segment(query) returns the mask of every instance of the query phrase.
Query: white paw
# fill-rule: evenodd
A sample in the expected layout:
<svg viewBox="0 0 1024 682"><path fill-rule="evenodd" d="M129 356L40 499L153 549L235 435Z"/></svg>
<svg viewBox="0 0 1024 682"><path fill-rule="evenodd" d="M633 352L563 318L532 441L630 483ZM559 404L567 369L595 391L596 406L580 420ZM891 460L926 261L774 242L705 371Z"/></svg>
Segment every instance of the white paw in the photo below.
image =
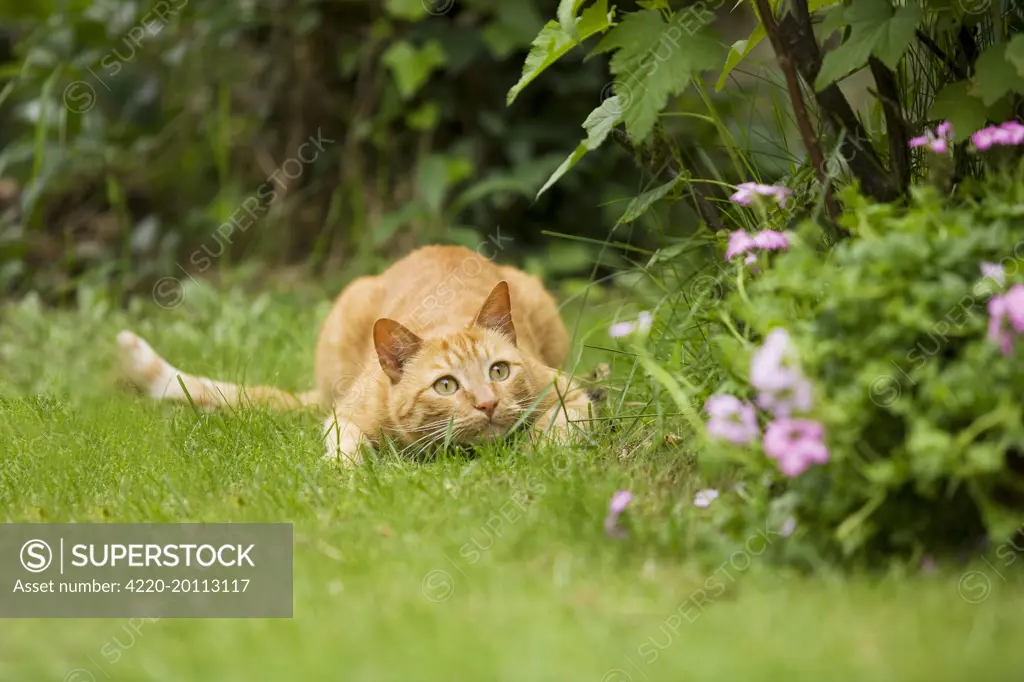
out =
<svg viewBox="0 0 1024 682"><path fill-rule="evenodd" d="M163 398L168 392L169 388L176 384L179 371L161 358L144 339L125 329L117 335L117 343L122 348L121 359L126 378L139 388L154 398Z"/></svg>
<svg viewBox="0 0 1024 682"><path fill-rule="evenodd" d="M589 417L588 413L580 409L561 405L557 405L535 422L534 428L542 436L557 442L568 442L583 438L583 432L587 430Z"/></svg>
<svg viewBox="0 0 1024 682"><path fill-rule="evenodd" d="M324 440L325 448L323 459L334 461L347 466L354 466L362 462L362 447L368 444L367 440L360 430L349 422L341 426L336 419L332 417L325 422L324 426L325 436Z"/></svg>

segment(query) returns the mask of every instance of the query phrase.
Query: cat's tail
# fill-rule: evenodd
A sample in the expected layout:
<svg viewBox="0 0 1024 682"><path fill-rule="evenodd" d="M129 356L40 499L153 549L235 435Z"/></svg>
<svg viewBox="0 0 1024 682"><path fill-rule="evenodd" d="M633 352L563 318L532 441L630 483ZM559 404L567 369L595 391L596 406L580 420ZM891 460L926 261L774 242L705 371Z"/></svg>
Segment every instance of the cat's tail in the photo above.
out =
<svg viewBox="0 0 1024 682"><path fill-rule="evenodd" d="M308 406L318 406L319 398L317 391L293 394L276 388L260 386L248 387L187 374L175 368L154 351L147 342L128 330L118 333L117 340L120 350L124 375L128 381L153 398L193 403L200 408L209 410L217 408L262 404L279 409L298 409Z"/></svg>

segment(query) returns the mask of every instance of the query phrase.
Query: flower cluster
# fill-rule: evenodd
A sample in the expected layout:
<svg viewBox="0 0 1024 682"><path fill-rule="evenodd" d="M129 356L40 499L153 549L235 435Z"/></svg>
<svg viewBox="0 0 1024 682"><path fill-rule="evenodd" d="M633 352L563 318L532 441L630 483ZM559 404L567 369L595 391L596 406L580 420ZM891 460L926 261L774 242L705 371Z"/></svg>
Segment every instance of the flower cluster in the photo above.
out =
<svg viewBox="0 0 1024 682"><path fill-rule="evenodd" d="M818 421L792 418L793 413L810 411L812 404L812 387L800 370L795 351L785 330L778 328L769 333L761 347L754 352L751 363L751 384L759 391L756 400L758 406L771 413L774 418L767 426L762 443L766 455L777 462L780 470L784 475L792 477L799 476L813 463L822 464L828 461L829 453L824 441L824 428ZM709 437L725 440L740 445L754 442L759 434L753 406L731 395L718 395L710 398L704 406L709 415L707 430Z"/></svg>
<svg viewBox="0 0 1024 682"><path fill-rule="evenodd" d="M792 194L792 190L783 186L768 185L752 182L748 182L737 185L737 191L730 196L730 201L746 206L750 206L758 196L771 197L782 207L786 206L787 198Z"/></svg>
<svg viewBox="0 0 1024 682"><path fill-rule="evenodd" d="M739 255L746 253L744 264L749 265L755 262L757 257L755 251L769 251L784 250L788 248L790 244L788 234L768 228L751 236L742 230L737 230L731 233L724 259L728 261Z"/></svg>
<svg viewBox="0 0 1024 682"><path fill-rule="evenodd" d="M807 412L812 408L812 388L810 382L803 376L797 363L795 351L790 343L788 334L783 328L777 328L768 334L762 346L752 354L750 373L751 384L759 390L756 401L759 407L772 413L779 417L789 417L794 411Z"/></svg>
<svg viewBox="0 0 1024 682"><path fill-rule="evenodd" d="M985 151L994 146L1016 146L1024 142L1024 125L1016 121L1009 121L1004 123L984 128L974 133L971 138L975 148L979 151Z"/></svg>
<svg viewBox="0 0 1024 682"><path fill-rule="evenodd" d="M740 445L748 443L756 439L759 434L759 429L754 407L731 395L716 395L708 399L705 404L705 409L710 417L707 426L708 436L725 440Z"/></svg>
<svg viewBox="0 0 1024 682"><path fill-rule="evenodd" d="M988 335L989 340L997 343L1005 356L1011 355L1013 344L1013 333L1020 334L1024 333L1024 285L1018 284L1012 287L1003 295L994 296L988 303L989 320ZM1005 325L1009 320L1010 328Z"/></svg>
<svg viewBox="0 0 1024 682"><path fill-rule="evenodd" d="M980 130L971 135L971 140L976 151L985 151L994 146L1016 146L1024 143L1024 124L1012 120L1000 124L987 127ZM950 122L946 121L937 126L934 132L926 131L924 135L912 138L908 142L909 148L926 147L937 154L944 154L948 152L954 135Z"/></svg>
<svg viewBox="0 0 1024 682"><path fill-rule="evenodd" d="M908 142L908 146L912 148L925 146L935 153L943 154L947 152L949 148L949 144L953 135L952 126L950 122L946 121L937 126L934 133L927 131L924 135L912 138Z"/></svg>

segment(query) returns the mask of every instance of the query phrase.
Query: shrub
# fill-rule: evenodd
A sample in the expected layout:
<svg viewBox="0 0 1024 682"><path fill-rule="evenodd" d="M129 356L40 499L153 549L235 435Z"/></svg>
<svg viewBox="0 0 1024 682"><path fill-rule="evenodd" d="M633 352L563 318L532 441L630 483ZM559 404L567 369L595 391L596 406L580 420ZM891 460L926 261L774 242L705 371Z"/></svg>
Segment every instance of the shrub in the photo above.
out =
<svg viewBox="0 0 1024 682"><path fill-rule="evenodd" d="M721 326L712 341L726 376L715 393L733 394L754 401L756 392L750 385L751 355L773 328L787 329L803 372L813 385L813 404L807 416L822 423L831 459L792 478L785 478L757 441L745 447L711 439L701 462L707 473L721 473L725 463L738 463L750 482L771 475L772 491L747 484L762 503L794 510L800 533L823 553L858 558L948 550L979 539L985 533L1002 540L1017 526L1011 513L1024 499L1018 494L1024 450L1021 398L1024 393L1024 344L1016 343L1008 356L987 335L989 301L1024 279L1024 187L1008 178L972 188L976 195L947 201L933 187L915 187L908 206L873 204L849 189L843 198L848 211L841 222L854 235L828 252L816 248L817 226L804 223L792 237L790 248L754 274L736 258L733 285L719 307L733 323ZM1006 283L981 273L983 261L1001 264ZM761 425L770 419L762 410Z"/></svg>

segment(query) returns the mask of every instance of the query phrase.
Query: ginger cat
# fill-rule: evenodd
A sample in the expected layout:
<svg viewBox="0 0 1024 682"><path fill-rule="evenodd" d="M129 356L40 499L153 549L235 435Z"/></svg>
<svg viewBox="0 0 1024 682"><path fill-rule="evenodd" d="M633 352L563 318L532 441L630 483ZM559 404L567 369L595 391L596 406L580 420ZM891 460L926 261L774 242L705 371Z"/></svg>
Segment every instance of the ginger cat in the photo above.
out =
<svg viewBox="0 0 1024 682"><path fill-rule="evenodd" d="M362 446L378 444L382 435L422 450L450 436L452 442L469 444L503 436L519 422L531 423L536 431L565 440L587 425L591 404L584 390L555 369L567 356L570 341L554 300L538 279L511 267L497 265L463 247L431 246L414 251L379 275L356 279L338 296L319 333L316 354L316 390L295 395L270 387L245 387L182 373L162 359L143 339L125 330L118 335L129 380L152 397L180 401L192 400L205 409L245 404L246 400L289 409L315 404L330 414L324 424L326 455L351 465L360 462Z"/></svg>

